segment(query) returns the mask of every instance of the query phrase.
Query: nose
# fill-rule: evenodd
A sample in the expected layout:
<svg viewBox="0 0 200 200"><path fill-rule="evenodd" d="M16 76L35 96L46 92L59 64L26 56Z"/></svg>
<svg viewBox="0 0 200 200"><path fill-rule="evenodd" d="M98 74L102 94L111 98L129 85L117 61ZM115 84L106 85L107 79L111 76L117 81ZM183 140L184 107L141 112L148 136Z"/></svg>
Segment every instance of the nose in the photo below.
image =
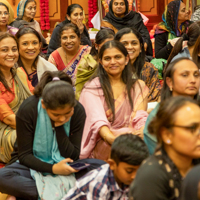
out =
<svg viewBox="0 0 200 200"><path fill-rule="evenodd" d="M115 64L116 63L115 58L111 58L111 64Z"/></svg>
<svg viewBox="0 0 200 200"><path fill-rule="evenodd" d="M199 79L199 76L198 78L193 75L192 75L190 80L192 80L190 81L194 83L198 80L196 79Z"/></svg>
<svg viewBox="0 0 200 200"><path fill-rule="evenodd" d="M29 44L28 49L33 49L35 47L31 44Z"/></svg>
<svg viewBox="0 0 200 200"><path fill-rule="evenodd" d="M14 54L15 53L11 50L9 50L8 54L9 56L13 56Z"/></svg>
<svg viewBox="0 0 200 200"><path fill-rule="evenodd" d="M64 122L66 118L65 116L60 116L59 119L60 122Z"/></svg>

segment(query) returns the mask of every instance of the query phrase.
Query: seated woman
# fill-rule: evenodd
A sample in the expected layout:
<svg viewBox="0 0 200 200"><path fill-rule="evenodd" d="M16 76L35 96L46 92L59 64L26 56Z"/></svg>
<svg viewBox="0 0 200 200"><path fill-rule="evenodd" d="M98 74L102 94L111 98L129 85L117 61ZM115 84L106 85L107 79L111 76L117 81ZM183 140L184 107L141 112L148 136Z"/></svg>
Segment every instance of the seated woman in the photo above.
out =
<svg viewBox="0 0 200 200"><path fill-rule="evenodd" d="M81 37L79 29L77 26L71 23L68 23L61 29L60 36L61 47L54 51L50 56L48 60L50 62L56 66L58 70L62 71L69 75L72 80L73 84L75 84L76 79L77 67L79 63L84 55L89 54L91 47L87 45L84 45L86 46L80 44L80 37Z"/></svg>
<svg viewBox="0 0 200 200"><path fill-rule="evenodd" d="M152 121L148 128L150 132L152 132L158 137L159 147L155 154L149 157L140 168L137 172L133 185L133 199L136 200L146 199L151 200L167 200L171 199L175 200L179 200L181 185L182 181L190 169L199 162L200 152L199 146L200 142L199 132L200 128L200 108L197 103L192 98L180 96L176 96L161 102L160 107L155 117Z"/></svg>
<svg viewBox="0 0 200 200"><path fill-rule="evenodd" d="M48 48L47 56L49 57L50 54L54 51L60 47L60 39L59 41L60 36L60 32L63 27L64 26L69 23L72 23L78 26L80 33L80 37L81 45L87 45L91 46L92 44L92 42L90 40L89 34L87 29L85 25L83 24L84 16L84 12L82 7L78 4L70 4L67 9L66 18L63 22L59 23L53 31Z"/></svg>
<svg viewBox="0 0 200 200"><path fill-rule="evenodd" d="M19 56L18 65L24 69L27 74L30 81L31 81L33 88L37 85L41 78L42 74L46 71L57 71L57 68L52 64L47 61L39 55L40 53L42 44L40 35L39 34L36 30L30 27L25 27L20 29L16 35L17 40L18 38L19 52Z"/></svg>
<svg viewBox="0 0 200 200"><path fill-rule="evenodd" d="M102 45L106 42L114 39L114 33L112 30L108 29L101 29L97 34L95 38L95 41L91 49L90 54L88 54L84 55L79 64L77 70L75 86L75 92L77 101L79 98L84 85L96 71L96 70L98 66L98 53Z"/></svg>
<svg viewBox="0 0 200 200"><path fill-rule="evenodd" d="M195 22L189 26L187 33L184 33L179 39L174 46L174 47L168 59L167 64L168 64L176 59L183 57L187 57L192 59L200 69L200 60L199 56L200 52L200 36L199 38L200 32L200 22Z"/></svg>
<svg viewBox="0 0 200 200"><path fill-rule="evenodd" d="M147 117L147 113L146 111L147 107L148 89L144 82L132 77L131 67L127 50L119 41L107 41L101 48L99 54L99 65L97 73L97 76L85 85L80 97L80 101L83 105L86 111L86 122L84 128L83 137L81 147L81 153L80 158L89 158L87 157L97 158L103 160L107 160L109 155L111 145L116 137L124 133L128 132L142 136L143 127Z"/></svg>
<svg viewBox="0 0 200 200"><path fill-rule="evenodd" d="M78 172L67 164L75 160L79 159L80 149L82 134L86 116L84 108L80 103L76 101L70 78L64 73L59 71L53 72L46 71L43 75L40 82L36 87L34 91L34 95L24 101L17 113L16 117L18 145L18 154L15 160L20 160L0 170L0 192L9 194L21 199L38 199L38 197L42 199L61 199L66 193L75 183L75 178L71 173ZM49 188L48 180L51 184L51 191L45 189ZM54 175L65 175L64 177ZM45 174L50 176L42 176ZM59 178L61 182L58 181Z"/></svg>
<svg viewBox="0 0 200 200"><path fill-rule="evenodd" d="M16 121L15 117L21 103L28 97L32 95L33 88L28 80L27 76L23 69L19 68L16 69L15 65L18 59L18 47L17 42L14 36L8 33L1 33L0 36L0 95L0 161L6 163L10 160L16 138Z"/></svg>
<svg viewBox="0 0 200 200"><path fill-rule="evenodd" d="M15 35L18 30L19 29L11 26L8 26L8 24L10 24L14 19L14 12L11 6L7 0L0 0L0 12L1 14L0 19L1 17L0 24L0 32L7 32L13 35Z"/></svg>
<svg viewBox="0 0 200 200"><path fill-rule="evenodd" d="M137 30L130 28L125 28L118 31L118 32L115 36L115 40L119 41L124 45L127 50L129 54L130 60L132 67L132 71L136 77L137 76L139 79L143 80L149 89L148 98L148 102L158 101L160 97L161 87L158 76L158 69L152 64L148 62L145 62L145 56L144 43L141 35Z"/></svg>
<svg viewBox="0 0 200 200"><path fill-rule="evenodd" d="M172 0L166 7L164 12L162 16L163 22L159 23L156 29L155 34L155 57L158 58L162 58L167 60L176 42L183 32L187 30L187 29L191 23L189 20L189 15L185 5L182 1L183 0Z"/></svg>
<svg viewBox="0 0 200 200"><path fill-rule="evenodd" d="M141 34L144 42L144 47L147 55L153 56L152 45L150 38L149 33L146 27L143 23L143 20L140 14L131 10L129 13L129 4L127 0L111 0L109 6L109 11L103 19L103 21L101 23L101 28L107 28L111 29L116 33L121 29L127 27L134 28L138 30Z"/></svg>
<svg viewBox="0 0 200 200"><path fill-rule="evenodd" d="M42 39L43 47L47 45L46 42L45 38L43 37L42 32L40 26L40 25L34 18L36 14L36 1L34 0L21 0L18 5L17 10L17 17L10 25L19 29L25 27L31 27L35 29L40 35Z"/></svg>
<svg viewBox="0 0 200 200"><path fill-rule="evenodd" d="M199 70L197 66L193 61L188 58L181 58L175 60L175 61L166 66L166 70L165 70L163 86L161 93L161 102L167 99L172 96L176 96L181 95L190 97L196 100L200 99L199 98L199 91L200 81ZM155 116L158 110L160 105L158 104L154 110L150 113L147 119L144 130L144 140L148 147L150 154L153 154L155 150L157 144L157 140L155 135L152 133L148 131L148 127L151 122L151 121Z"/></svg>

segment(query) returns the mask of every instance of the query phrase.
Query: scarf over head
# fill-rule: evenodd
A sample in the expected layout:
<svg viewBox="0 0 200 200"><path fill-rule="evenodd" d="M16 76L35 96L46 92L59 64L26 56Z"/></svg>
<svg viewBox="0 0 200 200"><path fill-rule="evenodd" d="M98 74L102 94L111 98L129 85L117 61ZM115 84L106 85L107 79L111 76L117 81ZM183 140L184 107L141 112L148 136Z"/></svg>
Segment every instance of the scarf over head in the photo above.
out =
<svg viewBox="0 0 200 200"><path fill-rule="evenodd" d="M17 10L17 18L22 19L24 14L24 11L26 6L27 0L22 0L18 3Z"/></svg>
<svg viewBox="0 0 200 200"><path fill-rule="evenodd" d="M111 0L109 6L109 11L106 15L103 20L108 22L113 25L113 26L119 30L126 27L133 27L137 24L142 22L142 18L141 18L140 14L134 11L130 11L129 13L129 5L127 0L124 0L126 8L124 15L124 17L120 18L115 16L113 11L112 9L113 1L115 0Z"/></svg>
<svg viewBox="0 0 200 200"><path fill-rule="evenodd" d="M9 24L14 21L14 13L13 9L7 0L0 0L1 3L5 4L8 8L9 10L8 9L9 13L9 17L8 24Z"/></svg>
<svg viewBox="0 0 200 200"><path fill-rule="evenodd" d="M189 20L187 20L180 25L180 27L178 27L178 17L179 13L180 5L182 1L183 0L173 0L175 1L171 1L165 8L165 10L162 16L162 18L163 22L160 22L157 27L156 29L156 33L154 34L160 34L165 32L169 32L170 33L176 37L179 37L182 33L183 32L188 28L191 23ZM170 38L168 39L172 39L174 38Z"/></svg>

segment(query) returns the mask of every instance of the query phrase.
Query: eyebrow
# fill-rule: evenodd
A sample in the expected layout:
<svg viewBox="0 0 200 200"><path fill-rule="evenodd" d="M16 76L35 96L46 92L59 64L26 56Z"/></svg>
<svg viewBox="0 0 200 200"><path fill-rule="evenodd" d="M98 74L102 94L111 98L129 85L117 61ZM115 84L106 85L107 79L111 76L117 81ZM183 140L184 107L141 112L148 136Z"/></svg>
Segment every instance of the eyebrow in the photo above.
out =
<svg viewBox="0 0 200 200"><path fill-rule="evenodd" d="M120 42L130 42L137 41L139 40L123 40Z"/></svg>

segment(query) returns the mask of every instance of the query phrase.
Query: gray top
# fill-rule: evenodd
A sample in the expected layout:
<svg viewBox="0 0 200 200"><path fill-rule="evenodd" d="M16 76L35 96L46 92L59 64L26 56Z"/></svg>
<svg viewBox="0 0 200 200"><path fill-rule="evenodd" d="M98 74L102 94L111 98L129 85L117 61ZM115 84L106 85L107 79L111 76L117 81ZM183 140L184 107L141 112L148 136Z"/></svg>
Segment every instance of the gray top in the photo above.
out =
<svg viewBox="0 0 200 200"><path fill-rule="evenodd" d="M171 61L172 62L179 58L184 57L192 58L191 57L191 56L187 47L185 47L182 51L175 56Z"/></svg>

